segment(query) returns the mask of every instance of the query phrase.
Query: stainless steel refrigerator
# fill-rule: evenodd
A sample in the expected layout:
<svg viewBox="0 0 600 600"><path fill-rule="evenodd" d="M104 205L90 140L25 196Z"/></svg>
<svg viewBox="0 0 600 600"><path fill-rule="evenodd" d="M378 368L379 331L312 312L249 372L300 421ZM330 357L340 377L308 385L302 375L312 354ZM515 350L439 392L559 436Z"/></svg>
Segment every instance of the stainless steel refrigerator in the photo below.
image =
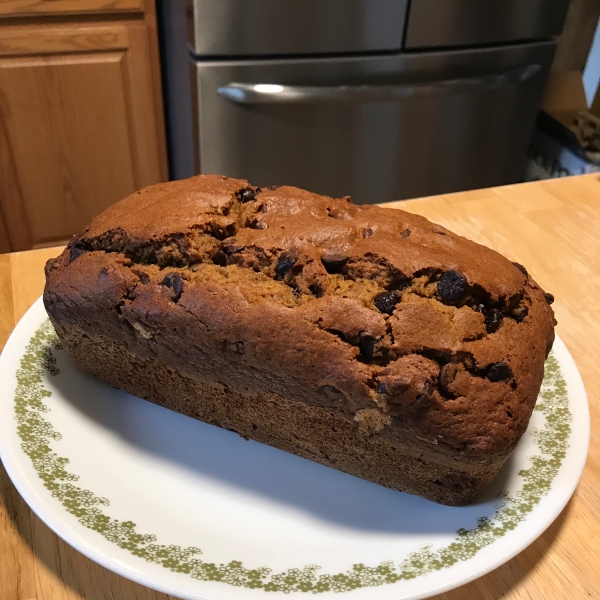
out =
<svg viewBox="0 0 600 600"><path fill-rule="evenodd" d="M258 185L290 184L333 196L351 195L357 203L372 203L516 182L523 177L528 143L568 5L568 0L189 0L161 0L159 10L171 172L175 179L198 173L221 173L247 179Z"/></svg>

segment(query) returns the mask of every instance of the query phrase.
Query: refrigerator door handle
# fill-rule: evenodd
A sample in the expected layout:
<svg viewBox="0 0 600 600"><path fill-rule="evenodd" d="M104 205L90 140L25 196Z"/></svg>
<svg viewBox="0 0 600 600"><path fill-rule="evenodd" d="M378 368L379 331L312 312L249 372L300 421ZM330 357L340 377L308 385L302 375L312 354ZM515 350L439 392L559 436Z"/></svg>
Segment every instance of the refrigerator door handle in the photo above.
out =
<svg viewBox="0 0 600 600"><path fill-rule="evenodd" d="M474 77L417 83L326 86L292 86L269 83L233 83L217 88L217 94L235 104L270 104L320 102L325 101L350 102L378 102L393 101L410 96L453 94L493 89L512 84L518 84L529 79L541 70L540 64L531 64L526 66Z"/></svg>

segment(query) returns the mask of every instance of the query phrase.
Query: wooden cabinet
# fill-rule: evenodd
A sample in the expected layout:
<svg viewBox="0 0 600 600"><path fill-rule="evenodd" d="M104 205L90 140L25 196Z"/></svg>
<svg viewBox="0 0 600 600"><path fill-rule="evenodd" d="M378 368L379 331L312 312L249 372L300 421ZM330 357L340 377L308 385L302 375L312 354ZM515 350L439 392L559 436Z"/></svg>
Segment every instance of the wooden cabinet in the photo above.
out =
<svg viewBox="0 0 600 600"><path fill-rule="evenodd" d="M0 237L0 251L24 249L57 243L67 239L107 206L139 188L166 179L167 171L157 49L147 19L126 20L3 25L0 19L0 211ZM13 0L10 4L30 7L50 3ZM140 1L118 0L115 5L140 5ZM86 0L80 4L99 6L102 2ZM65 0L56 0L55 4L78 4Z"/></svg>
<svg viewBox="0 0 600 600"><path fill-rule="evenodd" d="M12 17L17 16L61 15L70 14L80 15L90 13L107 13L144 11L144 0L0 0L0 16Z"/></svg>

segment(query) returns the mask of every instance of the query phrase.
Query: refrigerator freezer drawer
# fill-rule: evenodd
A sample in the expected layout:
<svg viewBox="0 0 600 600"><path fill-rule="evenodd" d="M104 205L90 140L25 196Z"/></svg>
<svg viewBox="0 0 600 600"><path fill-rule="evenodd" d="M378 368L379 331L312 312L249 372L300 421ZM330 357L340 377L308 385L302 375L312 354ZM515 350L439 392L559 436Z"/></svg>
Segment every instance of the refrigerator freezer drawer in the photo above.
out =
<svg viewBox="0 0 600 600"><path fill-rule="evenodd" d="M558 36L562 30L570 0L412 0L408 22L405 47L410 49L478 45L525 40L534 40Z"/></svg>
<svg viewBox="0 0 600 600"><path fill-rule="evenodd" d="M351 195L357 203L373 203L516 182L523 174L526 152L544 85L555 50L553 41L498 49L352 58L196 63L200 171L245 178L258 185L290 184L333 196Z"/></svg>
<svg viewBox="0 0 600 600"><path fill-rule="evenodd" d="M331 53L351 53L400 49L402 44L408 0L190 0L192 8L187 17L191 20L189 28L191 48L196 55L213 56L305 55Z"/></svg>

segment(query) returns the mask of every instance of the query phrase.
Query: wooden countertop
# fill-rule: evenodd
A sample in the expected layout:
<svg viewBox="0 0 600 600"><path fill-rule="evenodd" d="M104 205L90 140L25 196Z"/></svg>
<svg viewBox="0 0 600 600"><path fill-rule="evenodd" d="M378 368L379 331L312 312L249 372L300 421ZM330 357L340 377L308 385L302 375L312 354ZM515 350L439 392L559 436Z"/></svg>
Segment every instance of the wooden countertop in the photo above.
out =
<svg viewBox="0 0 600 600"><path fill-rule="evenodd" d="M426 216L456 232L500 251L510 259L524 264L536 280L557 298L554 306L559 324L557 331L569 348L579 366L589 397L593 432L599 423L600 395L600 174L480 190L396 203L392 205ZM439 596L435 600L569 600L600 597L600 569L596 563L600 552L600 438L592 436L589 457L581 482L574 496L560 516L540 538L508 563L476 581ZM166 600L172 597L148 589L118 576L89 560L62 541L32 513L17 492L0 464L0 600ZM43 263L61 250L56 248L0 255L0 348L4 344L14 326L28 308L43 292Z"/></svg>

